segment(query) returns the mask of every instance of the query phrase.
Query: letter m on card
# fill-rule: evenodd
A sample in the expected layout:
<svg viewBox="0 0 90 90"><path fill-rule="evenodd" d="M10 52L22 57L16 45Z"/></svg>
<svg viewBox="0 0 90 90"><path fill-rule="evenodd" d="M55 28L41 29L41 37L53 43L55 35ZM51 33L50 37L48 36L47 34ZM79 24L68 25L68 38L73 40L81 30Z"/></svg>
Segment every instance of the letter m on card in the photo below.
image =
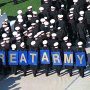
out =
<svg viewBox="0 0 90 90"><path fill-rule="evenodd" d="M73 64L73 52L64 52L64 65L67 66L73 66L74 62Z"/></svg>

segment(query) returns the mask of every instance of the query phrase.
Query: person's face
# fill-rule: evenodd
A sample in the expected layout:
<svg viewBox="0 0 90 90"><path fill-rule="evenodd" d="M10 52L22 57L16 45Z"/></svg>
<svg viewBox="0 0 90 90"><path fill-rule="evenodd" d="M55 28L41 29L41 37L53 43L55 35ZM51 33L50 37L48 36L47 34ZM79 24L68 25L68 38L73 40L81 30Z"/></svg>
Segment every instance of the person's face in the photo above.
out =
<svg viewBox="0 0 90 90"><path fill-rule="evenodd" d="M27 33L23 34L26 36L27 36Z"/></svg>
<svg viewBox="0 0 90 90"><path fill-rule="evenodd" d="M47 37L50 37L50 33L49 34L48 32Z"/></svg>
<svg viewBox="0 0 90 90"><path fill-rule="evenodd" d="M31 20L31 17L28 17L28 20Z"/></svg>
<svg viewBox="0 0 90 90"><path fill-rule="evenodd" d="M11 41L7 40L6 39L6 43L9 43Z"/></svg>

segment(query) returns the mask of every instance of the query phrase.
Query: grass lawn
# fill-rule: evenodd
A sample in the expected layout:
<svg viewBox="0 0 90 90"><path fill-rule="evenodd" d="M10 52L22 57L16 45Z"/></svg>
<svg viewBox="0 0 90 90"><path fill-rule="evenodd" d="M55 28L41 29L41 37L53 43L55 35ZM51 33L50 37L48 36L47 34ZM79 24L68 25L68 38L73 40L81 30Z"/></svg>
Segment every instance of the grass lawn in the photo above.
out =
<svg viewBox="0 0 90 90"><path fill-rule="evenodd" d="M24 13L27 9L28 6L31 5L33 6L33 10L39 11L38 10L39 6L40 8L41 2L40 4L41 0L27 0L24 2L21 1L23 0L18 0L18 4L14 5L12 0L0 0L0 7L2 11L3 14L4 12L10 17L18 15L17 14L17 10L21 9L23 12Z"/></svg>

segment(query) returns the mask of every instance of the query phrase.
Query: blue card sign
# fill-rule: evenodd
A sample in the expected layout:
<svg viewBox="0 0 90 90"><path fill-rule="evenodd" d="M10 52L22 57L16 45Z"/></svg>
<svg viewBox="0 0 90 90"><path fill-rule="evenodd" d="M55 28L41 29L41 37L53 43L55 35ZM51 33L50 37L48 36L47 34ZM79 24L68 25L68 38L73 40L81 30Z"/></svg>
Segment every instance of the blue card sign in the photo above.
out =
<svg viewBox="0 0 90 90"><path fill-rule="evenodd" d="M8 59L9 65L18 65L18 51L9 51L8 54Z"/></svg>
<svg viewBox="0 0 90 90"><path fill-rule="evenodd" d="M48 50L40 50L40 58L41 64L50 64L50 51Z"/></svg>
<svg viewBox="0 0 90 90"><path fill-rule="evenodd" d="M53 65L62 65L61 57L60 52L51 52L52 59Z"/></svg>
<svg viewBox="0 0 90 90"><path fill-rule="evenodd" d="M85 52L77 52L76 54L75 52L76 62L76 66L86 66L86 57Z"/></svg>
<svg viewBox="0 0 90 90"><path fill-rule="evenodd" d="M0 51L0 60L1 60L3 65L6 65L6 58L5 51Z"/></svg>
<svg viewBox="0 0 90 90"><path fill-rule="evenodd" d="M31 65L38 65L38 52L34 51L28 51L28 64Z"/></svg>
<svg viewBox="0 0 90 90"><path fill-rule="evenodd" d="M28 65L27 55L27 51L19 51L19 65Z"/></svg>
<svg viewBox="0 0 90 90"><path fill-rule="evenodd" d="M73 52L64 52L64 65L67 66L73 66L74 65L73 58Z"/></svg>

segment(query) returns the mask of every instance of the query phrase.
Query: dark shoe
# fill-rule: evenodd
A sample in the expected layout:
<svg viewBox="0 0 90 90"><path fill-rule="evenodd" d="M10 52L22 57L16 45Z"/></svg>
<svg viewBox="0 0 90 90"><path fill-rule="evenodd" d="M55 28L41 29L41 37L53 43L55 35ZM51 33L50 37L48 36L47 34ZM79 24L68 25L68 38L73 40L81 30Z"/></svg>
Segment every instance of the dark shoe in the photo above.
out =
<svg viewBox="0 0 90 90"><path fill-rule="evenodd" d="M26 76L26 73L24 73L24 76Z"/></svg>
<svg viewBox="0 0 90 90"><path fill-rule="evenodd" d="M58 72L57 75L60 76L60 72Z"/></svg>
<svg viewBox="0 0 90 90"><path fill-rule="evenodd" d="M72 73L68 74L71 76L69 77L72 77Z"/></svg>
<svg viewBox="0 0 90 90"><path fill-rule="evenodd" d="M34 74L34 77L36 77L36 74Z"/></svg>
<svg viewBox="0 0 90 90"><path fill-rule="evenodd" d="M46 76L48 76L48 73L46 73Z"/></svg>
<svg viewBox="0 0 90 90"><path fill-rule="evenodd" d="M82 78L84 78L84 75L81 75Z"/></svg>
<svg viewBox="0 0 90 90"><path fill-rule="evenodd" d="M15 72L15 75L17 75L17 72Z"/></svg>

